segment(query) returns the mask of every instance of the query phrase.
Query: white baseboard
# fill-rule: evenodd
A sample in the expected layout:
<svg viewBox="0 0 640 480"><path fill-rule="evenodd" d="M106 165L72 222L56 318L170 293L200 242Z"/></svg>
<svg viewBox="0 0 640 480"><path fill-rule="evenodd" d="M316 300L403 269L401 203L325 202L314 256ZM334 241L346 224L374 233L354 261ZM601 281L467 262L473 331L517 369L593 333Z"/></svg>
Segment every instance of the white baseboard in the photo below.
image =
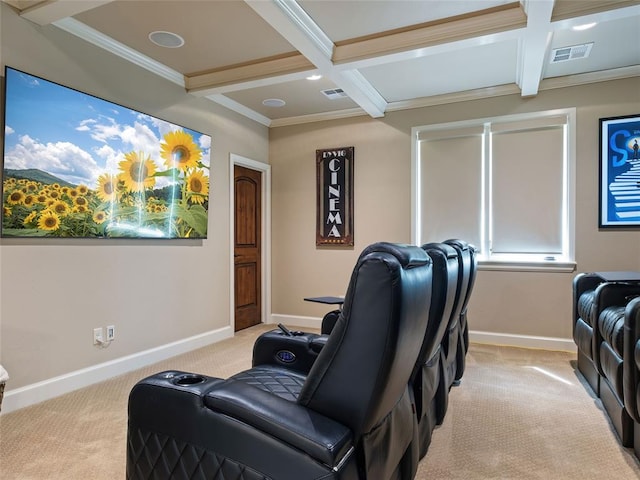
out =
<svg viewBox="0 0 640 480"><path fill-rule="evenodd" d="M318 317L296 316L292 315L276 314L271 314L269 323L277 324L280 323L288 327L294 327L315 328L320 329L321 325L322 319Z"/></svg>
<svg viewBox="0 0 640 480"><path fill-rule="evenodd" d="M5 391L2 402L2 413L8 413L58 396L146 366L217 342L232 337L234 333L232 327L228 326L154 348L82 369L19 388Z"/></svg>
<svg viewBox="0 0 640 480"><path fill-rule="evenodd" d="M470 331L469 335L471 342L477 343L528 348L533 348L573 352L577 351L575 342L571 339L522 335L508 334L478 331ZM270 323L281 323L289 327L320 328L322 319L317 317L312 317L276 314L272 314Z"/></svg>
<svg viewBox="0 0 640 480"><path fill-rule="evenodd" d="M560 351L576 352L577 348L575 342L571 339L548 337L521 335L476 331L469 331L469 339L471 343L491 344L495 345L528 348L534 348L547 350Z"/></svg>
<svg viewBox="0 0 640 480"><path fill-rule="evenodd" d="M189 351L209 345L233 336L235 332L228 326L165 345L72 372L19 388L5 391L2 402L2 413L8 413L108 379L146 366ZM477 331L470 331L470 341L476 343L576 352L576 346L572 339L507 334ZM318 317L272 314L269 322L274 324L281 323L285 326L320 329L322 320Z"/></svg>

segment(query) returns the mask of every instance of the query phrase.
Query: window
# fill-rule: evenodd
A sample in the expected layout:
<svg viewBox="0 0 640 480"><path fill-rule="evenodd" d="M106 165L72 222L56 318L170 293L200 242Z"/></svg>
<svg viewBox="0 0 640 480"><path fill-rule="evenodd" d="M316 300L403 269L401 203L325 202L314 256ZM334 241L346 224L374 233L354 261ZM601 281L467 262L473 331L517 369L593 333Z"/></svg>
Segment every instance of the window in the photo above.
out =
<svg viewBox="0 0 640 480"><path fill-rule="evenodd" d="M573 223L575 176L575 108L418 127L413 128L413 236L416 244L442 241L448 238L461 238L477 246L481 267L497 269L514 268L529 270L548 269L570 271L574 268Z"/></svg>

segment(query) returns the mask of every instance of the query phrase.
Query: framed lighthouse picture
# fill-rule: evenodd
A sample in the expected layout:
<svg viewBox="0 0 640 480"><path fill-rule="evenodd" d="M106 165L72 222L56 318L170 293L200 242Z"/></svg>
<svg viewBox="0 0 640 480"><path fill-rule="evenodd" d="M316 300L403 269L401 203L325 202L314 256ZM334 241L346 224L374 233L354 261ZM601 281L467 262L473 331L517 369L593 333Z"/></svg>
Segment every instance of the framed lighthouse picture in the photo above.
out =
<svg viewBox="0 0 640 480"><path fill-rule="evenodd" d="M632 227L640 227L640 115L605 118L600 118L600 153L599 186L599 228Z"/></svg>
<svg viewBox="0 0 640 480"><path fill-rule="evenodd" d="M316 151L317 190L316 246L354 246L353 219L353 191L354 147L340 147L338 148L320 149Z"/></svg>

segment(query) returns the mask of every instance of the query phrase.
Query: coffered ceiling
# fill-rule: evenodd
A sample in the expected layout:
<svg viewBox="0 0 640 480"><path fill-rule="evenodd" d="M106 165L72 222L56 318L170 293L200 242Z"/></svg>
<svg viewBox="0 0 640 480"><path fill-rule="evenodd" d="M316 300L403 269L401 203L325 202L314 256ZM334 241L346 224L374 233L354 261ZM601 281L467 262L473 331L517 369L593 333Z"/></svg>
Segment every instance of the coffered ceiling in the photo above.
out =
<svg viewBox="0 0 640 480"><path fill-rule="evenodd" d="M41 25L53 25L139 65L179 85L192 95L202 96L270 127L357 115L380 117L391 111L492 96L518 93L524 97L535 96L542 90L619 78L638 77L640 94L640 1L614 0L379 0L3 0L19 11L23 18ZM179 48L167 48L153 43L148 36L154 32L172 32L185 41ZM323 76L318 80L306 79L314 74ZM591 28L580 30L573 29L593 23ZM170 40L177 38L161 33L161 37Z"/></svg>

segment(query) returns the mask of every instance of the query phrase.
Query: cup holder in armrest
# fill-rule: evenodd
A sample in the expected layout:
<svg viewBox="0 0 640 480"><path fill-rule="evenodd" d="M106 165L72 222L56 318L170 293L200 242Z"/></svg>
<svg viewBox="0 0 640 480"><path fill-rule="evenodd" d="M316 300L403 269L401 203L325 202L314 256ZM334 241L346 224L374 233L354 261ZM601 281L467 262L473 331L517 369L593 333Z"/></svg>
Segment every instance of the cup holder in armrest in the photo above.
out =
<svg viewBox="0 0 640 480"><path fill-rule="evenodd" d="M205 382L206 378L200 375L192 374L186 374L180 375L175 377L172 381L175 385L186 386L190 386L199 384Z"/></svg>

